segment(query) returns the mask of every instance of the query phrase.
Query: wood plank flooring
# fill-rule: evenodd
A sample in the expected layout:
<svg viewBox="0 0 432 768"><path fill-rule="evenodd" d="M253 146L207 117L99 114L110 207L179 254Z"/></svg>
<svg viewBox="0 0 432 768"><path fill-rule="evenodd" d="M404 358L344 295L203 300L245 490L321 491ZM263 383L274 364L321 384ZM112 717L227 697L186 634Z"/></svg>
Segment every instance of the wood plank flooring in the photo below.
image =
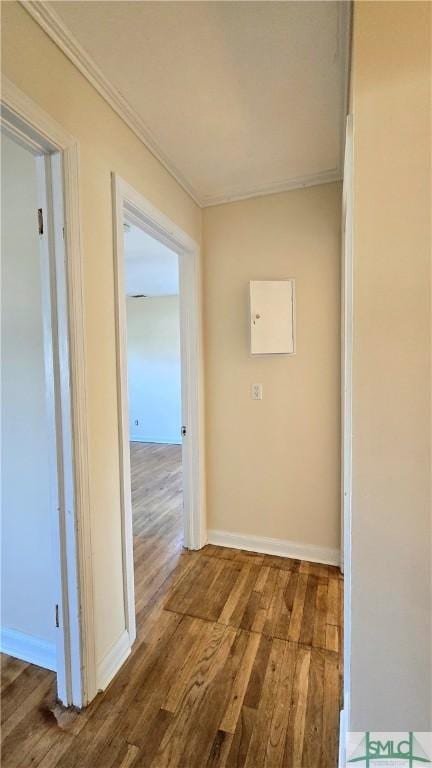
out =
<svg viewBox="0 0 432 768"><path fill-rule="evenodd" d="M2 768L144 768L223 768L337 768L338 732L341 683L342 605L343 580L336 568L209 545L197 553L182 550L181 447L131 444L136 593L138 637L131 656L106 691L82 712L63 710L55 701L55 678L52 672L3 656L2 677Z"/></svg>

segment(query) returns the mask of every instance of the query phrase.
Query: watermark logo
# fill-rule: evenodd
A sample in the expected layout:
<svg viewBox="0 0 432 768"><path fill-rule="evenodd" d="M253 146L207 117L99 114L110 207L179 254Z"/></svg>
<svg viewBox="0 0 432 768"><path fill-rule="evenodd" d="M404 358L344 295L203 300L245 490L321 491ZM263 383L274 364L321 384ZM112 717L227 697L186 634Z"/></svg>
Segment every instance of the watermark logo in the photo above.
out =
<svg viewBox="0 0 432 768"><path fill-rule="evenodd" d="M385 766L393 768L414 768L415 766L432 765L432 732L408 732L400 733L368 732L352 732L347 735L346 768L351 766L361 768L381 768Z"/></svg>

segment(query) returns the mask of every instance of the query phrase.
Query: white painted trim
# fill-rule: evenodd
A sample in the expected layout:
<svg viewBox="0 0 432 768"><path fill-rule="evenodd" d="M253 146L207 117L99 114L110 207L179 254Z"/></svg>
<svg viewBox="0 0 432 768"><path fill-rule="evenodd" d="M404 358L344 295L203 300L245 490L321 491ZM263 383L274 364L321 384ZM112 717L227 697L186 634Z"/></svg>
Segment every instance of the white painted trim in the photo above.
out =
<svg viewBox="0 0 432 768"><path fill-rule="evenodd" d="M1 98L1 124L14 133L18 132L23 140L28 137L36 154L51 153L53 196L53 238L55 242L54 290L57 306L59 406L59 439L65 468L59 505L58 550L61 565L62 591L61 621L64 628L65 643L64 656L68 669L64 679L69 680L69 690L59 692L62 703L83 706L97 694L93 674L95 662L93 584L89 484L84 319L82 251L80 242L79 173L78 143L43 110L9 80L3 76ZM59 226L64 220L64 245L59 246ZM63 207L58 202L63 196Z"/></svg>
<svg viewBox="0 0 432 768"><path fill-rule="evenodd" d="M133 532L129 430L127 335L127 325L125 287L124 248L124 202L119 181L112 173L114 266L116 349L117 405L118 415L119 464L120 486L120 503L122 546L122 561L125 628L128 633L129 647L134 643L136 636L135 594L134 583Z"/></svg>
<svg viewBox="0 0 432 768"><path fill-rule="evenodd" d="M154 444L177 445L181 445L182 441L178 437L170 436L160 436L144 435L130 434L129 442L148 443Z"/></svg>
<svg viewBox="0 0 432 768"><path fill-rule="evenodd" d="M289 178L262 186L249 188L236 187L219 195L201 195L163 150L155 137L140 115L105 76L91 56L80 44L55 11L43 0L20 0L20 3L112 108L200 207L207 207L255 197L338 181L342 179L342 166L344 146L344 127L348 73L347 52L349 40L350 16L349 3L339 3L338 14L338 25L341 41L336 55L345 56L346 68L341 81L341 116L340 157L337 167L325 170L321 172Z"/></svg>
<svg viewBox="0 0 432 768"><path fill-rule="evenodd" d="M65 602L62 586L67 577L62 568L61 545L61 517L58 511L64 500L67 474L72 471L72 463L69 455L64 455L63 440L71 431L70 418L62 419L60 374L61 362L59 356L60 324L64 306L58 295L57 284L62 270L57 278L57 246L56 229L63 226L61 168L53 162L57 155L37 154L35 158L37 182L37 207L43 210L43 234L39 236L42 313L45 397L48 439L49 499L50 503L52 563L53 569L51 575L54 602L58 607L59 625L55 630L57 689L59 699L63 701L68 698L68 692L73 688L70 665L67 661L70 655L68 606ZM54 627L54 604L51 607L51 620ZM63 263L63 242L59 252Z"/></svg>
<svg viewBox="0 0 432 768"><path fill-rule="evenodd" d="M0 634L0 651L8 655L21 660L41 667L49 670L56 671L57 664L56 647L55 643L51 643L19 631L7 628L2 628Z"/></svg>
<svg viewBox="0 0 432 768"><path fill-rule="evenodd" d="M131 653L131 646L128 632L125 628L116 643L97 665L97 670L98 690L101 691L105 690L117 672Z"/></svg>
<svg viewBox="0 0 432 768"><path fill-rule="evenodd" d="M341 480L341 536L342 564L344 575L344 695L344 720L345 728L349 728L350 716L351 661L351 549L352 487L352 390L353 360L354 266L353 235L353 158L354 124L353 115L348 115L346 121L345 166L343 190L342 218L341 321L341 460L342 467Z"/></svg>
<svg viewBox="0 0 432 768"><path fill-rule="evenodd" d="M340 712L339 742L339 751L338 768L346 768L346 732L345 715L345 711L343 708Z"/></svg>
<svg viewBox="0 0 432 768"><path fill-rule="evenodd" d="M275 555L325 564L339 566L340 560L340 554L339 550L320 546L278 539L211 529L208 532L208 543L220 546L239 549L271 555Z"/></svg>
<svg viewBox="0 0 432 768"><path fill-rule="evenodd" d="M182 444L184 520L184 534L185 546L192 549L200 549L206 542L204 457L204 412L200 256L200 247L188 235L117 175L112 173L113 202L116 329L117 377L121 495L124 591L126 628L132 645L136 635L135 612L131 490L130 481L129 415L127 369L127 336L124 263L124 219L132 222L179 255L179 278L182 405L182 422L187 428L187 435Z"/></svg>

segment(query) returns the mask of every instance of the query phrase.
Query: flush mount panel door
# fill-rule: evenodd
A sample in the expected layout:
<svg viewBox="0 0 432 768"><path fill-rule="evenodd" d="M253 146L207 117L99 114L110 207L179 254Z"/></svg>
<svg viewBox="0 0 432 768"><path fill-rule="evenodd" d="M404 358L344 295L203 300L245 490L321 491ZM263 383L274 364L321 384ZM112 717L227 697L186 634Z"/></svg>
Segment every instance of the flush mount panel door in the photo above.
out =
<svg viewBox="0 0 432 768"><path fill-rule="evenodd" d="M287 280L267 281L250 281L250 306L251 354L294 354L295 350L294 327L294 279Z"/></svg>

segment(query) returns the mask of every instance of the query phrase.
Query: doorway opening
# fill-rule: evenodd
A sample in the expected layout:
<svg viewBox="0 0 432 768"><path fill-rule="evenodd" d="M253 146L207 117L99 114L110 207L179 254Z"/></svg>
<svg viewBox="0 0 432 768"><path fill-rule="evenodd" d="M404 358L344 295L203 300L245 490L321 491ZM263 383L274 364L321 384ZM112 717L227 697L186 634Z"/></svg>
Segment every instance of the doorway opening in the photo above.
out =
<svg viewBox="0 0 432 768"><path fill-rule="evenodd" d="M58 698L67 703L73 699L72 667L70 660L69 612L72 595L64 588L60 510L73 503L72 431L68 390L62 377L68 374L68 361L61 356L68 347L65 307L61 306L65 287L59 264L64 255L62 203L58 176L60 156L42 152L2 130L1 140L2 236L2 297L1 308L2 346L2 583L1 650L10 657L56 672Z"/></svg>
<svg viewBox="0 0 432 768"><path fill-rule="evenodd" d="M94 686L90 676L94 655L90 588L82 588L92 568L90 543L84 349L82 298L82 266L79 226L78 173L78 148L74 139L5 77L1 94L2 279L2 535L2 589L1 650L17 675L21 665L34 664L30 676L41 666L52 671L52 693L63 705L81 707L94 697Z"/></svg>
<svg viewBox="0 0 432 768"><path fill-rule="evenodd" d="M113 174L114 235L117 350L117 381L119 422L123 568L126 631L130 648L136 637L136 620L146 601L146 584L155 592L155 569L149 568L149 558L156 554L159 559L156 570L162 575L161 563L170 561L183 548L198 549L206 544L203 431L203 371L201 329L201 286L199 246L184 232L118 176ZM136 589L134 580L133 529L138 535L135 543Z"/></svg>
<svg viewBox="0 0 432 768"><path fill-rule="evenodd" d="M52 325L54 309L51 305L49 253L44 233L44 193L46 181L43 155L38 157L3 132L1 137L2 261L2 291L1 314L2 342L2 591L2 651L53 671L57 670L57 634L55 607L58 603L54 549L54 510L59 496L60 468L56 458L55 343Z"/></svg>
<svg viewBox="0 0 432 768"><path fill-rule="evenodd" d="M182 462L182 421L179 274L178 255L126 218L124 222L124 261L127 345L127 361L132 510L134 541L135 608L138 613L148 600L148 584L154 593L154 570L149 566L154 553L159 563L168 562L177 557L184 544Z"/></svg>

